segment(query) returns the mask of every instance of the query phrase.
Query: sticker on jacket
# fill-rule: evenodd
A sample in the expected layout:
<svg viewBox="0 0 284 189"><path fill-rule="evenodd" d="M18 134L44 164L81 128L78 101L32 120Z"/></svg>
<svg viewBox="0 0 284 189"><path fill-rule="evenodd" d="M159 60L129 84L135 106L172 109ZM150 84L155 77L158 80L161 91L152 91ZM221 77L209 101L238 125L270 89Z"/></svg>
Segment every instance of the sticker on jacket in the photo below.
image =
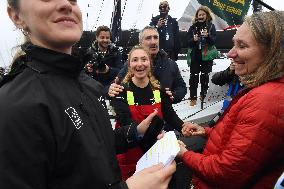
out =
<svg viewBox="0 0 284 189"><path fill-rule="evenodd" d="M73 123L76 129L80 129L83 125L83 122L79 115L75 109L76 108L70 107L66 109L65 112L69 117Z"/></svg>

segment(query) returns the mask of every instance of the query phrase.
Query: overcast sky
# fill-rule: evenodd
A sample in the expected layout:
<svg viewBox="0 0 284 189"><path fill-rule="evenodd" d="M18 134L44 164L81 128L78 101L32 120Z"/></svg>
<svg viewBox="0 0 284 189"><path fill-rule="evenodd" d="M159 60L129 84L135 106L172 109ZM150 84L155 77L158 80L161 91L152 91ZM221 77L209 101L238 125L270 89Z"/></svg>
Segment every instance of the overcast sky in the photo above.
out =
<svg viewBox="0 0 284 189"><path fill-rule="evenodd" d="M149 24L151 17L158 14L158 7L160 0L128 0L124 10L124 4L125 0L122 0L122 29L128 29L133 28L140 29ZM84 30L95 30L97 26L104 25L110 26L112 14L113 8L113 0L78 0L78 3L81 9L83 16L84 26ZM21 43L21 34L16 30L14 26L9 19L6 10L7 4L7 0L0 0L0 22L1 26L0 45L0 66L9 65L11 61L12 57L12 48ZM190 0L168 0L171 8L169 14L174 17L178 19L181 17L184 11ZM280 10L284 10L284 5L280 5L281 1L277 0L265 0L269 5Z"/></svg>

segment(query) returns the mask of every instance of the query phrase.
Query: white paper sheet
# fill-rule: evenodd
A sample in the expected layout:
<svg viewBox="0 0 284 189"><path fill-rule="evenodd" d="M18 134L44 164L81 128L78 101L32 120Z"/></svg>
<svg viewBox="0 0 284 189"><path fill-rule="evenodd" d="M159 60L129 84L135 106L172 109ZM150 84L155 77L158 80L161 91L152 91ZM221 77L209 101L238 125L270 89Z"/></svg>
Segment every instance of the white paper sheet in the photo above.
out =
<svg viewBox="0 0 284 189"><path fill-rule="evenodd" d="M161 163L165 166L169 165L174 159L180 150L175 133L172 131L165 133L164 137L156 142L139 160L137 163L136 168L136 172L138 172L145 168Z"/></svg>

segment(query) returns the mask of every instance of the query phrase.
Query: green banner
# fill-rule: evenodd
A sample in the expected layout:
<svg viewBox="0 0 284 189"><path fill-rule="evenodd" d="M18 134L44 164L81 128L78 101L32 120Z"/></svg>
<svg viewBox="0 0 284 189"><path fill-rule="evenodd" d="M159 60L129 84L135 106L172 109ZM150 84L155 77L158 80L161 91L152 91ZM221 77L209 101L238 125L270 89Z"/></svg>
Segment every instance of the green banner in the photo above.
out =
<svg viewBox="0 0 284 189"><path fill-rule="evenodd" d="M227 22L230 26L242 24L245 16L246 16L251 3L251 0L198 0L198 2L202 5L208 6L212 11L213 13L221 18Z"/></svg>

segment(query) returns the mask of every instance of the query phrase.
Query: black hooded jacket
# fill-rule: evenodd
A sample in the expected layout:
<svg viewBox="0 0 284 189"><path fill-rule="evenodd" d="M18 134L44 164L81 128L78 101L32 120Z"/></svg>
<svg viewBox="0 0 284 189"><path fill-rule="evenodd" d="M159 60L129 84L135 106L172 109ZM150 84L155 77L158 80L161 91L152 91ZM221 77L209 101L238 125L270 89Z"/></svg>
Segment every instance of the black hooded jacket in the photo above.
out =
<svg viewBox="0 0 284 189"><path fill-rule="evenodd" d="M82 67L76 58L69 55L38 47L31 44L25 44L22 49L26 52L14 65L10 74L2 80L0 92L0 188L11 189L22 189L26 188L45 189L91 189L95 188L104 189L113 188L117 189L127 188L126 183L122 182L120 172L116 158L116 153L126 152L127 148L136 144L137 132L135 127L129 126L113 131L106 111L99 101L101 85L81 71Z"/></svg>

